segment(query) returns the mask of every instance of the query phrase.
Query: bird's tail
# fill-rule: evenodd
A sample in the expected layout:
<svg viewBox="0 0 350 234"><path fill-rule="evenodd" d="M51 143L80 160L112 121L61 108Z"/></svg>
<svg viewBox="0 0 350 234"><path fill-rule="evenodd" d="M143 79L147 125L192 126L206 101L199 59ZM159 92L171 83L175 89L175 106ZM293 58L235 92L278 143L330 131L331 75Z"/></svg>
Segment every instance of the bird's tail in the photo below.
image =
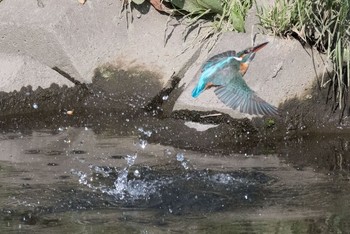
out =
<svg viewBox="0 0 350 234"><path fill-rule="evenodd" d="M199 82L196 87L192 90L192 97L195 98L199 96L201 92L205 89L206 84L202 82Z"/></svg>

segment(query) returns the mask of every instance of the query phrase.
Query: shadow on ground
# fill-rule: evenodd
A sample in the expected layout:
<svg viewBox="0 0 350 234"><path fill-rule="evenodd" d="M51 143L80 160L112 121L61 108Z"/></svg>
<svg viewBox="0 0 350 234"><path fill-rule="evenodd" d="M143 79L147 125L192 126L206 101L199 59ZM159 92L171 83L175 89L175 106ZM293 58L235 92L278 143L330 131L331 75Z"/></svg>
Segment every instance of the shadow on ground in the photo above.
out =
<svg viewBox="0 0 350 234"><path fill-rule="evenodd" d="M0 126L3 131L20 131L24 133L37 129L52 129L57 131L63 124L75 127L89 126L97 134L110 134L122 136L139 135L150 142L203 152L226 154L236 153L257 154L268 154L275 153L288 156L286 159L301 167L312 166L316 168L349 170L349 163L348 142L345 138L350 132L339 128L338 120L330 107L325 102L325 91L313 90L314 95L303 101L296 99L290 100L280 106L281 116L273 118L268 117L236 120L225 114L218 116L201 117L217 113L215 111L209 112L177 111L170 113L170 107L175 100L171 97L172 93L160 102L152 105L152 109L145 110L144 107L150 104L162 89L162 85L157 74L137 68L127 70L109 65L96 69L92 84L81 84L71 88L54 85L47 89L32 90L31 87L24 87L18 92L0 93ZM204 124L216 124L217 126L204 131L198 131L185 125L189 121L198 122ZM146 135L137 131L140 126L154 134ZM310 155L300 155L301 149L305 152ZM175 88L176 81L170 91Z"/></svg>

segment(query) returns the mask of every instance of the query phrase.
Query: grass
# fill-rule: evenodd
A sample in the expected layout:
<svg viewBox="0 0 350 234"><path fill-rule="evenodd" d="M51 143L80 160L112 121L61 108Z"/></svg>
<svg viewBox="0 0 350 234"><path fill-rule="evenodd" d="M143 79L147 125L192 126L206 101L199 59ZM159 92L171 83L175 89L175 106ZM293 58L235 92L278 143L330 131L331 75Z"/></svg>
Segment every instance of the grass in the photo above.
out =
<svg viewBox="0 0 350 234"><path fill-rule="evenodd" d="M173 25L183 24L186 25L186 29L182 35L185 41L190 32L197 30L197 34L193 40L192 45L196 44L206 42L206 47L211 48L214 46L220 34L227 31L245 32L245 19L249 9L253 6L253 0L155 0L155 2L166 5L166 13L170 15L165 27L164 44L166 44L174 29L170 28L170 21L175 18L179 21ZM120 14L124 11L126 19L127 27L133 22L133 4L139 5L144 3L145 0L122 0L123 2ZM176 15L180 15L182 17L173 17ZM207 23L211 22L209 26Z"/></svg>
<svg viewBox="0 0 350 234"><path fill-rule="evenodd" d="M273 6L258 6L257 9L262 27L266 29L273 35L283 37L293 36L298 38L303 43L308 44L318 49L321 53L325 53L333 64L334 73L328 79L325 75L320 79L319 83L321 87L328 87L330 91L331 97L334 101L334 110L338 108L343 110L350 101L349 88L350 80L350 0L275 0ZM212 37L217 38L221 32L230 31L245 32L245 20L248 10L253 6L253 0L163 0L174 7L171 14L181 14L182 17L179 22L187 25L187 29L184 33L185 40L189 32L197 29L198 36L202 30L206 30L204 37L197 39L196 44ZM129 4L133 2L140 5L145 0L126 0ZM213 23L208 27L208 20Z"/></svg>
<svg viewBox="0 0 350 234"><path fill-rule="evenodd" d="M258 7L258 14L262 26L273 34L279 36L285 37L290 35L294 35L304 42L318 49L321 53L325 53L333 63L334 74L328 79L322 78L320 82L320 87L329 87L334 101L334 109L338 108L343 110L350 100L348 95L350 82L350 62L349 58L350 42L350 4L348 0L276 0L273 6L266 7L262 6Z"/></svg>
<svg viewBox="0 0 350 234"><path fill-rule="evenodd" d="M215 44L221 33L227 31L231 31L244 32L245 30L244 26L247 13L252 6L253 0L159 0L167 5L169 17L164 30L164 46L172 34L174 29L177 25L182 24L186 26L186 28L183 33L183 39L186 41L190 32L194 32L191 43L180 53L182 53L194 45L205 42L205 46L210 50ZM176 19L176 23L171 24L172 19ZM127 0L129 4L135 0ZM173 17L175 16L181 16L179 17Z"/></svg>
<svg viewBox="0 0 350 234"><path fill-rule="evenodd" d="M218 32L227 31L245 32L244 25L245 19L248 11L252 6L252 0L163 0L168 3L175 7L175 12L183 15L182 21L187 20L188 25L192 25L203 19L208 19L212 22L214 27Z"/></svg>
<svg viewBox="0 0 350 234"><path fill-rule="evenodd" d="M250 0L224 0L222 4L223 6L223 12L221 16L219 17L220 19L219 23L216 28L227 31L231 31L244 32L245 30L244 26L245 22L245 19L248 11L252 6L252 1Z"/></svg>

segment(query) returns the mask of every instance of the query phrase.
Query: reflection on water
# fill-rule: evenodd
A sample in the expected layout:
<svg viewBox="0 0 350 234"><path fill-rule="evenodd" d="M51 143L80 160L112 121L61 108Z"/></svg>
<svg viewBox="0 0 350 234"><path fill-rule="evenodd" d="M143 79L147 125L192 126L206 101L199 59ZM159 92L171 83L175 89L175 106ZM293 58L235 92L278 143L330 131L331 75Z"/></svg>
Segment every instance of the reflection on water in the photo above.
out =
<svg viewBox="0 0 350 234"><path fill-rule="evenodd" d="M348 166L348 142L345 135L307 136L281 143L276 142L276 153L258 155L198 151L181 149L148 141L152 136L160 134L157 128L130 122L131 129L121 129L122 134L117 134L111 130L95 130L92 126L72 127L61 127L38 130L5 132L0 135L0 229L1 233L11 232L60 233L80 232L85 233L154 233L165 232L216 233L348 233L350 229L350 192ZM177 122L173 125L167 125L170 132L172 128L186 128L186 124ZM192 130L193 137L203 136L205 133Z"/></svg>

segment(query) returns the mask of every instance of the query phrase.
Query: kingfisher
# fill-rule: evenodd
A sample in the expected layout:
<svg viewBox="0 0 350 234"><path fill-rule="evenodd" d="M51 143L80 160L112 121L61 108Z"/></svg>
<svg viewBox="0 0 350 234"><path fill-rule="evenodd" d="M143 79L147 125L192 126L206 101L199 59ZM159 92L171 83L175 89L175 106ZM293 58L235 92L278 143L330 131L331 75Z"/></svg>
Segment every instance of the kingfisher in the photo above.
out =
<svg viewBox="0 0 350 234"><path fill-rule="evenodd" d="M271 105L258 96L247 84L244 80L243 77L248 69L250 62L254 59L256 52L266 46L268 42L263 43L246 49L237 53L233 50L224 52L210 58L201 66L201 72L197 86L192 90L192 97L196 98L204 91L212 87L215 87L214 93L223 103L233 109L237 109L239 107L240 112L257 115L268 115L273 116L278 114L277 108Z"/></svg>

